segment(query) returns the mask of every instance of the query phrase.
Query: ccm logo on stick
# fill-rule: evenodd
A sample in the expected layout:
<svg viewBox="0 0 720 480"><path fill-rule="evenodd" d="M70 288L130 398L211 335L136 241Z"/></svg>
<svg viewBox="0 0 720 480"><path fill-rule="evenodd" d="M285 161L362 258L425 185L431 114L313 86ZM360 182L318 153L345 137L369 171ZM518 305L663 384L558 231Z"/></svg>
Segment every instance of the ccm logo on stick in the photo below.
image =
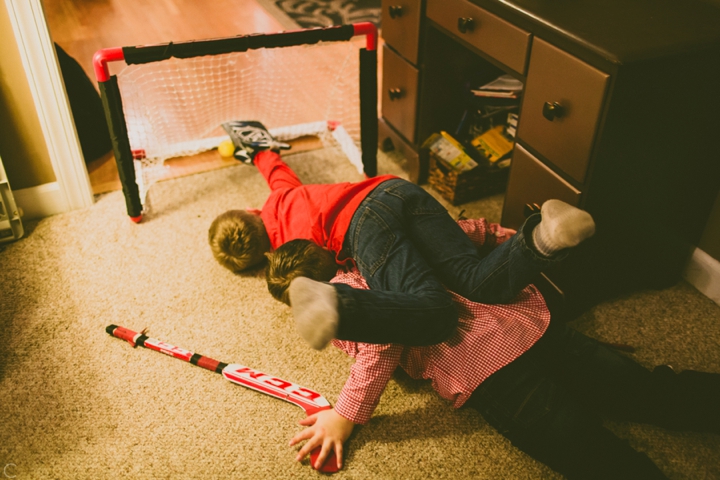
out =
<svg viewBox="0 0 720 480"><path fill-rule="evenodd" d="M274 390L275 394L284 395L294 395L317 406L329 406L328 401L318 393L301 386L276 377L273 377L261 372L242 365L228 365L223 371L223 375L229 380L269 393L267 390Z"/></svg>

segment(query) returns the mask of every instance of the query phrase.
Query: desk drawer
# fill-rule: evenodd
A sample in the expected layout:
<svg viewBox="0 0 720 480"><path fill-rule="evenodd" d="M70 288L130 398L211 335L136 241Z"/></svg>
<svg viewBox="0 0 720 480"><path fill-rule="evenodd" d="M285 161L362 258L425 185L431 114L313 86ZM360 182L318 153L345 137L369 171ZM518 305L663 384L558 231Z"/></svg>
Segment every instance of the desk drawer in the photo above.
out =
<svg viewBox="0 0 720 480"><path fill-rule="evenodd" d="M549 199L558 199L574 206L580 206L581 192L576 189L561 178L521 146L516 143L514 150L503 209L502 220L502 225L510 228L517 229L524 223L526 205L540 204Z"/></svg>
<svg viewBox="0 0 720 480"><path fill-rule="evenodd" d="M418 70L388 47L384 45L383 52L382 107L382 116L392 124L410 143L414 143L414 135L416 122L418 77Z"/></svg>
<svg viewBox="0 0 720 480"><path fill-rule="evenodd" d="M575 180L584 182L609 80L609 75L535 37L532 51L524 93L518 136ZM561 111L559 116L555 116L550 106Z"/></svg>
<svg viewBox="0 0 720 480"><path fill-rule="evenodd" d="M382 117L378 121L378 138L379 148L384 152L396 151L400 154L398 159L400 166L408 175L408 179L414 183L419 183L423 180L420 176L421 172L420 158L418 152L416 152L413 146L407 143L407 141L393 131L388 125Z"/></svg>
<svg viewBox="0 0 720 480"><path fill-rule="evenodd" d="M466 0L428 0L426 10L427 17L470 44L519 73L524 74L531 34L492 14L470 3Z"/></svg>
<svg viewBox="0 0 720 480"><path fill-rule="evenodd" d="M418 64L418 41L420 33L421 9L422 0L382 0L382 35L385 42L395 49L402 56L414 64Z"/></svg>

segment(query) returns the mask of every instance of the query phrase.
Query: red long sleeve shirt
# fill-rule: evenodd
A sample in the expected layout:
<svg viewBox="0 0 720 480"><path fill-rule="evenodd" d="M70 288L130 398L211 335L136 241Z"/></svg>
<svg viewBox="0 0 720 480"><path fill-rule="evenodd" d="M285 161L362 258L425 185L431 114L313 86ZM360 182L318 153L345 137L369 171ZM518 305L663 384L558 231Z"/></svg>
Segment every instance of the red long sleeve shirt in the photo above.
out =
<svg viewBox="0 0 720 480"><path fill-rule="evenodd" d="M273 249L293 239L308 239L336 253L336 258L341 262L340 253L347 230L354 214L360 204L370 192L382 182L397 177L390 175L384 175L353 183L348 182L333 184L310 184L304 185L288 165L284 163L277 153L270 151L257 153L254 163L267 182L271 192L261 211L261 217L264 223Z"/></svg>
<svg viewBox="0 0 720 480"><path fill-rule="evenodd" d="M459 311L459 323L456 333L445 342L427 347L407 347L395 344L369 344L333 339L332 344L356 359L334 408L342 416L358 424L368 422L394 370L399 364L413 379L431 379L433 388L444 398L452 402L455 407L460 407L478 386L493 373L514 360L531 347L544 333L549 325L550 315L541 293L531 284L521 292L511 305L491 305L472 302L456 294L452 294ZM510 237L514 232L482 220L467 220L458 222L477 246L489 241L500 243ZM337 275L333 281L349 284L355 288L369 288L357 269Z"/></svg>

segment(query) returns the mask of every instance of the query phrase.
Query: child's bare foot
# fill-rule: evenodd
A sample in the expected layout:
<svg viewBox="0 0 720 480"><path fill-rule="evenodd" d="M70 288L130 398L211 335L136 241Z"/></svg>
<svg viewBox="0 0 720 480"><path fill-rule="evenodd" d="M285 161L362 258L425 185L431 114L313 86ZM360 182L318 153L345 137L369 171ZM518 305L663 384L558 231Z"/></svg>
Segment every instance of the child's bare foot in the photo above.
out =
<svg viewBox="0 0 720 480"><path fill-rule="evenodd" d="M533 230L532 239L537 251L541 254L548 257L563 249L573 247L595 234L595 224L590 214L559 200L547 200L542 206L541 211L542 220Z"/></svg>
<svg viewBox="0 0 720 480"><path fill-rule="evenodd" d="M315 349L320 350L324 349L337 333L339 319L337 294L333 286L304 277L297 277L290 282L289 291L290 304L299 334Z"/></svg>

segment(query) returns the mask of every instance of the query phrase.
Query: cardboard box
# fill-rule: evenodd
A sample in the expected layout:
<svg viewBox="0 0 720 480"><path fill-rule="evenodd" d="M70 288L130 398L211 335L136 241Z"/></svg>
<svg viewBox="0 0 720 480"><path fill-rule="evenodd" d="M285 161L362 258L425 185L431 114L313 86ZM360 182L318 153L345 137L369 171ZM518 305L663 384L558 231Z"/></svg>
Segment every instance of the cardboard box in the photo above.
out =
<svg viewBox="0 0 720 480"><path fill-rule="evenodd" d="M513 148L514 142L505 135L505 126L499 125L474 138L471 143L476 150L492 164L507 157Z"/></svg>
<svg viewBox="0 0 720 480"><path fill-rule="evenodd" d="M430 151L429 156L429 183L441 196L453 205L457 205L505 191L507 183L509 168L499 168L490 166L478 165L471 170L461 171L454 168L447 162Z"/></svg>
<svg viewBox="0 0 720 480"><path fill-rule="evenodd" d="M423 143L423 148L428 148L431 154L433 154L438 158L442 159L454 169L458 171L468 171L473 169L478 165L465 151L464 147L454 138L446 132L442 131L432 135Z"/></svg>

